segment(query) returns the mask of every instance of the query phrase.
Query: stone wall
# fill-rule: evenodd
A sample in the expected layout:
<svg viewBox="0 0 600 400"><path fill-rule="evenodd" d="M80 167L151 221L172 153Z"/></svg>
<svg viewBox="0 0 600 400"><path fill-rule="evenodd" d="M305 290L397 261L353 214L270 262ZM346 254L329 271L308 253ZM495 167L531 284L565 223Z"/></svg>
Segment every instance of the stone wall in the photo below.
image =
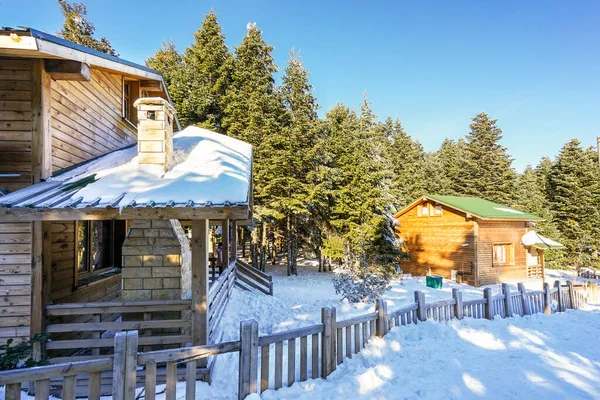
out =
<svg viewBox="0 0 600 400"><path fill-rule="evenodd" d="M183 232L181 225L178 220L136 220L131 222L126 239L123 244L122 297L123 301L154 300L171 300L185 298L190 291L191 279L190 264L191 258L189 241Z"/></svg>

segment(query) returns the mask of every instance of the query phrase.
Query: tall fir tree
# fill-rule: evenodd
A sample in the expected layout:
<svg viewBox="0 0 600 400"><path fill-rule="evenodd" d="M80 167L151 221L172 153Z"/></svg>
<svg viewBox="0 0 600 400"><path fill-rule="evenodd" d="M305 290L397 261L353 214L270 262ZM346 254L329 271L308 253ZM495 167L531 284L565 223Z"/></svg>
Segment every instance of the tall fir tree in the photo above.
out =
<svg viewBox="0 0 600 400"><path fill-rule="evenodd" d="M146 59L145 64L149 67L159 72L163 75L164 81L168 89L172 101L175 108L178 113L178 118L181 124L184 122L180 114L182 109L182 104L188 95L183 77L184 67L182 57L177 51L174 42L172 41L162 43L160 48L153 56Z"/></svg>
<svg viewBox="0 0 600 400"><path fill-rule="evenodd" d="M222 100L230 84L233 64L233 58L225 42L225 37L218 22L216 13L211 10L205 17L200 28L194 34L194 42L186 50L183 57L185 67L182 78L185 84L187 95L184 99L178 112L180 117L185 125L200 125L222 132L222 122L224 105Z"/></svg>
<svg viewBox="0 0 600 400"><path fill-rule="evenodd" d="M467 195L469 184L465 170L467 153L465 140L461 139L455 141L451 139L445 139L442 144L439 150L433 154L429 161L429 169L440 172L436 187L439 187L439 192L429 192L445 195Z"/></svg>
<svg viewBox="0 0 600 400"><path fill-rule="evenodd" d="M273 47L266 43L260 30L253 24L248 24L247 33L239 47L235 49L231 82L222 100L223 110L222 127L226 134L252 144L254 148L253 158L254 162L253 179L254 186L255 214L260 221L258 230L253 231L253 249L261 243L261 268L265 265L264 261L267 243L267 228L274 221L269 214L270 210L264 206L269 199L270 170L267 166L271 155L270 136L280 133L283 126L282 123L285 113L281 94L275 85L274 76L278 69L271 54Z"/></svg>
<svg viewBox="0 0 600 400"><path fill-rule="evenodd" d="M544 188L544 178L540 177L537 170L527 166L523 173L518 175L516 185L515 202L511 205L516 208L544 218L544 221L535 222L535 230L542 235L553 239L559 241L561 240L560 232L554 220L554 214ZM564 253L562 250L554 249L545 252L544 256L547 267L557 267L563 260Z"/></svg>
<svg viewBox="0 0 600 400"><path fill-rule="evenodd" d="M489 118L486 113L481 113L474 117L470 126L470 132L466 137L467 142L466 149L466 161L463 173L467 176L466 188L467 194L504 204L512 203L514 196L514 186L516 174L511 165L512 161L506 148L499 143L502 138L502 130L496 125L497 121Z"/></svg>
<svg viewBox="0 0 600 400"><path fill-rule="evenodd" d="M597 156L593 149L584 150L578 139L574 139L565 144L551 169L549 177L549 189L550 201L555 214L555 220L562 235L562 239L566 247L567 262L572 266L577 267L598 265L597 253L600 249L600 185L600 174L597 162Z"/></svg>
<svg viewBox="0 0 600 400"><path fill-rule="evenodd" d="M392 189L394 205L396 209L402 209L427 191L427 179L429 178L426 174L425 153L422 146L419 142L412 139L406 132L397 118L394 122L391 118L387 118L383 125L388 141L388 145L386 151L386 157L390 162L393 173Z"/></svg>
<svg viewBox="0 0 600 400"><path fill-rule="evenodd" d="M114 56L118 55L106 37L98 39L94 38L95 27L90 21L85 18L87 14L87 8L83 3L79 2L68 3L66 0L58 0L64 20L62 29L58 32L58 36L75 43Z"/></svg>
<svg viewBox="0 0 600 400"><path fill-rule="evenodd" d="M309 204L312 191L309 176L314 167L315 162L313 149L316 143L317 102L312 93L312 88L308 79L308 72L304 67L299 56L292 52L283 76L280 90L285 112L282 117L283 126L281 131L271 133L262 144L269 149L268 162L264 163L263 168L265 180L263 209L262 214L283 222L287 246L288 275L297 275L296 258L299 232L302 228L306 231L312 228L306 223L310 213Z"/></svg>

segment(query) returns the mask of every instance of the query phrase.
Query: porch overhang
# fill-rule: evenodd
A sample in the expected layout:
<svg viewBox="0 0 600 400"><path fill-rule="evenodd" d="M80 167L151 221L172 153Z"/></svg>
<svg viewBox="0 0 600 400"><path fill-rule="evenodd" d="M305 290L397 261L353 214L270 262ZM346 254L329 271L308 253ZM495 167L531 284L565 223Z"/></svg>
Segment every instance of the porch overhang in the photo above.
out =
<svg viewBox="0 0 600 400"><path fill-rule="evenodd" d="M81 208L68 208L6 207L0 207L0 222L45 221L78 220L112 220L161 219L178 219L183 220L206 219L221 220L225 219L236 220L248 220L250 213L249 206L200 207L136 207L114 208L110 207L104 208L95 208L91 207Z"/></svg>

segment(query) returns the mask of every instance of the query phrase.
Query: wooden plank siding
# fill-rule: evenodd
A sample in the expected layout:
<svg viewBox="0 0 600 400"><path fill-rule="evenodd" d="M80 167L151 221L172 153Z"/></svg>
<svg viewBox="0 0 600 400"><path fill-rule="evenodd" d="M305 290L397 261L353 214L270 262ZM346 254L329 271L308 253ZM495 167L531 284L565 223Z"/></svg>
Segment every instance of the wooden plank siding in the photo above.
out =
<svg viewBox="0 0 600 400"><path fill-rule="evenodd" d="M31 60L0 58L0 188L7 193L26 187L31 183L31 166L32 95L31 91L32 79L32 64ZM31 275L31 250L32 236L31 223L0 223L0 290L1 296L0 319L0 343L5 343L8 338L20 339L29 336L30 325ZM8 177L4 174L16 174Z"/></svg>
<svg viewBox="0 0 600 400"><path fill-rule="evenodd" d="M397 218L401 226L396 231L404 241L411 258L401 262L401 267L404 272L416 275L425 275L429 271L433 274L440 275L446 278L451 278L451 270L455 269L462 275L464 281L472 284L475 280L475 245L474 220L465 218L465 214L442 205L442 215L419 216L418 212L420 207L416 206Z"/></svg>
<svg viewBox="0 0 600 400"><path fill-rule="evenodd" d="M527 279L527 249L521 243L522 236L526 234L527 230L526 222L520 221L491 221L477 220L479 228L478 242L479 278L479 284L484 285L497 283L499 279L501 282L516 281L523 281ZM503 266L493 266L493 243L512 243L514 251L514 264Z"/></svg>
<svg viewBox="0 0 600 400"><path fill-rule="evenodd" d="M52 146L38 161L49 162L53 172L103 155L136 143L138 129L122 119L122 94L123 76L104 71L92 69L90 82L51 80L46 93L49 97L48 115L43 115L49 122ZM32 134L39 106L33 97L39 92L40 81L34 79L35 60L0 57L0 189L7 193L26 187L33 183L33 172ZM0 223L0 288L2 303L0 310L0 343L4 343L7 338L29 337L31 317L32 223ZM75 285L75 223L71 221L51 222L50 243L44 242L45 254L51 258L50 281L43 299L55 303L99 301L111 301L120 296L120 275L97 281L81 287Z"/></svg>
<svg viewBox="0 0 600 400"><path fill-rule="evenodd" d="M131 125L122 119L122 77L102 71L92 70L90 82L70 81L52 81L52 140L53 171L59 170L87 160L95 158L110 152L136 143L137 137L137 130Z"/></svg>

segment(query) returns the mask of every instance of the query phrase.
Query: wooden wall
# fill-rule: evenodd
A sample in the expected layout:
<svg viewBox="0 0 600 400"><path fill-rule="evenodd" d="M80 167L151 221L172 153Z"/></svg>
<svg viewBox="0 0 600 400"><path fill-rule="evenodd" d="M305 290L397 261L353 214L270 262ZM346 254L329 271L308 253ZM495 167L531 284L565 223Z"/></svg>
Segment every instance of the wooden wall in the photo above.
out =
<svg viewBox="0 0 600 400"><path fill-rule="evenodd" d="M90 82L68 81L58 81L52 80L52 91L51 112L53 171L65 168L127 146L136 143L137 129L122 119L122 76L92 69Z"/></svg>
<svg viewBox="0 0 600 400"><path fill-rule="evenodd" d="M446 278L450 278L452 268L463 274L463 280L470 283L474 283L475 258L475 248L474 221L466 219L464 214L443 206L441 216L418 216L418 207L413 208L398 218L400 225L397 232L404 241L411 256L410 260L400 262L404 272L416 275L425 275L430 267L432 274L440 275Z"/></svg>
<svg viewBox="0 0 600 400"><path fill-rule="evenodd" d="M0 58L0 176L0 188L8 193L27 186L31 183L31 94L32 64L30 60ZM4 343L9 338L29 337L31 290L30 292L31 252L31 223L0 223L0 291L1 295L0 320L0 343ZM16 174L16 176L8 176L4 174Z"/></svg>
<svg viewBox="0 0 600 400"><path fill-rule="evenodd" d="M489 221L477 220L479 228L478 243L479 274L480 284L483 285L497 283L499 278L501 282L516 281L522 281L527 279L527 269L526 264L527 258L527 251L525 247L521 245L521 238L527 231L526 222L520 221ZM506 266L493 266L493 243L512 243L514 250L514 265Z"/></svg>
<svg viewBox="0 0 600 400"><path fill-rule="evenodd" d="M52 142L52 170L56 171L136 143L137 131L135 127L122 120L122 76L92 69L90 82L66 81L51 81L50 97ZM32 184L32 60L0 58L0 188L9 193ZM0 224L0 288L2 304L0 308L0 344L8 338L28 337L29 333L31 305L31 223ZM94 301L111 300L119 295L120 285L114 285L121 280L114 278L94 283L76 290L74 286L75 257L74 222L58 222L52 224L52 282L49 300L55 302Z"/></svg>

